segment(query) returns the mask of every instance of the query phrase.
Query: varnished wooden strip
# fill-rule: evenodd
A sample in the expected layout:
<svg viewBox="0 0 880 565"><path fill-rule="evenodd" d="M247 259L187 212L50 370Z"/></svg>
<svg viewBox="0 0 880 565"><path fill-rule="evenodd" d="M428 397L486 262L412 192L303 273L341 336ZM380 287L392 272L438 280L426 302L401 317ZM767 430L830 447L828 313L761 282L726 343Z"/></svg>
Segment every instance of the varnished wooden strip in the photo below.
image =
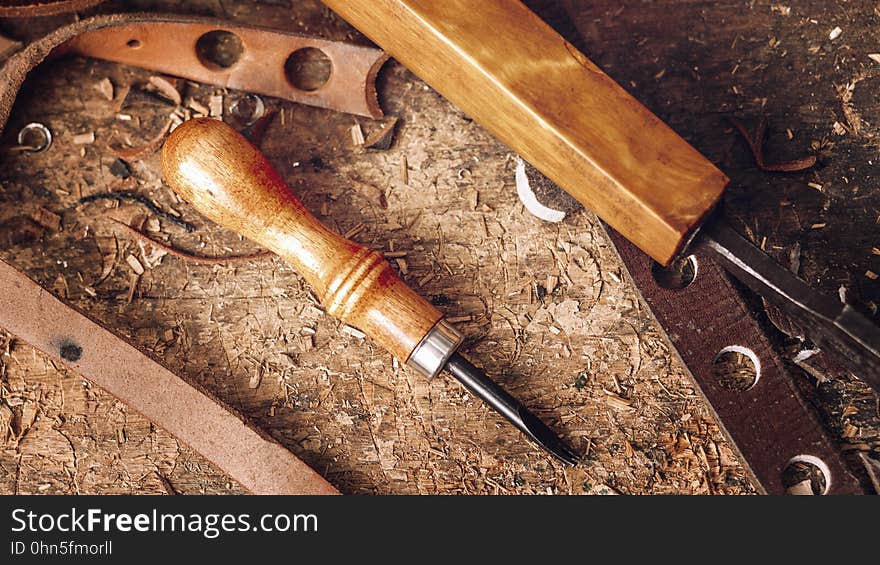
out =
<svg viewBox="0 0 880 565"><path fill-rule="evenodd" d="M655 259L666 264L680 249L692 231L716 204L728 181L717 168L517 0L323 0L326 4L442 94Z"/></svg>

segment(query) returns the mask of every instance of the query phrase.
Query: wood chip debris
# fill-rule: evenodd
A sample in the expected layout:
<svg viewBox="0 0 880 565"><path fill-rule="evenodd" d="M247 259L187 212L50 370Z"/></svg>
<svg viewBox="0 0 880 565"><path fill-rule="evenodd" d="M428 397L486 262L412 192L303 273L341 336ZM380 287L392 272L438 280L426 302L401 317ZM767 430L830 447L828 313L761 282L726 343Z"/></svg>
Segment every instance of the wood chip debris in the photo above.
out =
<svg viewBox="0 0 880 565"><path fill-rule="evenodd" d="M72 139L72 143L75 145L82 145L91 144L95 142L95 133L91 131L90 132L86 132L75 135Z"/></svg>
<svg viewBox="0 0 880 565"><path fill-rule="evenodd" d="M728 120L738 131L746 141L752 153L755 162L761 170L772 172L798 172L813 167L817 162L817 156L811 155L782 163L774 164L769 164L764 161L764 141L766 136L767 124L766 116L762 116L759 121L754 134L750 133L743 122L730 116Z"/></svg>
<svg viewBox="0 0 880 565"><path fill-rule="evenodd" d="M224 99L222 95L215 94L210 96L209 101L209 116L219 119L222 119L223 113Z"/></svg>
<svg viewBox="0 0 880 565"><path fill-rule="evenodd" d="M33 213L32 218L36 223L45 228L54 231L60 231L62 226L60 216L43 207L40 207Z"/></svg>
<svg viewBox="0 0 880 565"><path fill-rule="evenodd" d="M600 484L591 487L585 491L585 495L602 496L612 496L619 495L619 493L610 487L604 484Z"/></svg>
<svg viewBox="0 0 880 565"><path fill-rule="evenodd" d="M180 93L174 84L168 79L164 77L154 75L149 78L149 89L155 91L164 98L172 102L176 106L180 106L182 102L182 98Z"/></svg>
<svg viewBox="0 0 880 565"><path fill-rule="evenodd" d="M249 379L248 386L250 389L254 389L258 388L261 383L265 367L265 363L261 363L256 367L254 372Z"/></svg>
<svg viewBox="0 0 880 565"><path fill-rule="evenodd" d="M112 81L106 77L94 85L95 87L102 95L105 98L109 101L112 101L114 97L114 87Z"/></svg>
<svg viewBox="0 0 880 565"><path fill-rule="evenodd" d="M135 273L131 273L129 280L129 287L126 298L126 304L130 304L133 300L136 290L140 280L140 275Z"/></svg>
<svg viewBox="0 0 880 565"><path fill-rule="evenodd" d="M829 40L833 41L840 37L844 31L838 26L836 27L830 31L829 36Z"/></svg>
<svg viewBox="0 0 880 565"><path fill-rule="evenodd" d="M611 406L619 410L626 411L630 411L634 410L634 409L630 401L626 400L612 392L605 389L606 398L606 402Z"/></svg>
<svg viewBox="0 0 880 565"><path fill-rule="evenodd" d="M880 53L872 53L867 56L872 60L877 63L880 63Z"/></svg>
<svg viewBox="0 0 880 565"><path fill-rule="evenodd" d="M771 11L776 12L783 16L787 16L791 15L791 7L779 4L771 5Z"/></svg>
<svg viewBox="0 0 880 565"><path fill-rule="evenodd" d="M365 339L366 334L354 327L347 325L343 325L341 331L357 339Z"/></svg>
<svg viewBox="0 0 880 565"><path fill-rule="evenodd" d="M141 263L133 254L129 254L126 258L126 261L129 266L136 275L141 275L146 271Z"/></svg>
<svg viewBox="0 0 880 565"><path fill-rule="evenodd" d="M12 424L14 417L12 410L4 404L0 404L0 444L6 444L12 430Z"/></svg>
<svg viewBox="0 0 880 565"><path fill-rule="evenodd" d="M402 184L409 186L409 173L408 175L409 168L407 156L403 155L401 159L400 166L400 176Z"/></svg>
<svg viewBox="0 0 880 565"><path fill-rule="evenodd" d="M138 241L138 245L141 252L141 259L144 266L148 269L152 269L159 266L163 257L169 254L169 252L163 248L144 241L139 239Z"/></svg>
<svg viewBox="0 0 880 565"><path fill-rule="evenodd" d="M67 299L69 295L69 287L66 279L63 275L59 274L55 280L52 287L61 298Z"/></svg>
<svg viewBox="0 0 880 565"><path fill-rule="evenodd" d="M787 488L786 492L788 495L799 496L811 496L815 494L813 491L812 483L810 479L806 479Z"/></svg>
<svg viewBox="0 0 880 565"><path fill-rule="evenodd" d="M124 106L128 96L131 91L131 84L124 84L121 88L117 89L114 95L115 99L115 103L113 105L113 112L117 114L121 111Z"/></svg>
<svg viewBox="0 0 880 565"><path fill-rule="evenodd" d="M356 225L352 228L343 234L346 239L351 239L355 237L366 229L366 225L362 222Z"/></svg>
<svg viewBox="0 0 880 565"><path fill-rule="evenodd" d="M210 109L193 98L189 97L191 98L187 98L185 106L190 109L198 115L195 117L205 117L210 115Z"/></svg>
<svg viewBox="0 0 880 565"><path fill-rule="evenodd" d="M352 142L355 147L360 147L364 145L365 141L363 131L359 123L357 123L351 127L350 131Z"/></svg>
<svg viewBox="0 0 880 565"><path fill-rule="evenodd" d="M372 184L356 180L349 180L350 186L355 192L376 203L383 209L387 209L388 207L387 197L384 191L380 188Z"/></svg>
<svg viewBox="0 0 880 565"><path fill-rule="evenodd" d="M880 495L880 461L871 458L865 453L859 453L859 457L860 457L876 493Z"/></svg>
<svg viewBox="0 0 880 565"><path fill-rule="evenodd" d="M121 159L132 160L148 156L156 152L161 146L165 138L170 131L174 122L174 118L170 118L163 127L152 139L142 146L134 147L110 147Z"/></svg>
<svg viewBox="0 0 880 565"><path fill-rule="evenodd" d="M131 235L156 248L156 253L163 252L194 263L209 264L226 264L236 262L246 262L270 257L274 255L271 251L266 250L244 255L218 256L206 256L195 254L161 242L154 239L148 236L144 233L121 221L114 218L110 218L115 222L122 227L126 229Z"/></svg>

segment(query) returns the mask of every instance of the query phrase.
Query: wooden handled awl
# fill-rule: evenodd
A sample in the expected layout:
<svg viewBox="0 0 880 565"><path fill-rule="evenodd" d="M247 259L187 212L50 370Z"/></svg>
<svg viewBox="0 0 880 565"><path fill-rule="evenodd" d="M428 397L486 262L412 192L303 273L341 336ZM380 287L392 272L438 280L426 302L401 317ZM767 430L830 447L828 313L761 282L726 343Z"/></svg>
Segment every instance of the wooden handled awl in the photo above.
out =
<svg viewBox="0 0 880 565"><path fill-rule="evenodd" d="M659 263L667 265L701 245L742 282L783 308L819 346L837 353L838 359L880 392L880 332L875 324L832 296L821 295L745 241L711 214L729 182L725 175L518 0L323 0L323 2L525 159Z"/></svg>
<svg viewBox="0 0 880 565"><path fill-rule="evenodd" d="M479 396L540 445L566 463L573 464L579 459L545 424L456 352L463 337L438 310L404 283L381 254L331 232L307 211L261 152L230 126L214 119L196 119L185 122L171 133L162 150L163 177L178 194L211 220L265 246L292 265L316 291L328 313L361 330L408 366L432 379L445 368L473 393Z"/></svg>

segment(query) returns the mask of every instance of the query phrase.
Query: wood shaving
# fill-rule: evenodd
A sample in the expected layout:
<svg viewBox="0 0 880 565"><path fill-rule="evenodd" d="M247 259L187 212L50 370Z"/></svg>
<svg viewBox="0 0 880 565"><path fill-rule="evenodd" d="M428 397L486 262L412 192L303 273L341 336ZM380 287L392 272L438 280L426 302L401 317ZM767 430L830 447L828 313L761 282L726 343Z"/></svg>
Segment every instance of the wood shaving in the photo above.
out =
<svg viewBox="0 0 880 565"><path fill-rule="evenodd" d="M186 101L186 106L201 116L210 116L210 109L193 98L189 97Z"/></svg>
<svg viewBox="0 0 880 565"><path fill-rule="evenodd" d="M109 101L113 101L114 95L114 87L112 81L106 77L94 85L95 87L102 95L105 98Z"/></svg>
<svg viewBox="0 0 880 565"><path fill-rule="evenodd" d="M761 170L771 172L798 172L813 167L817 162L817 157L813 155L777 164L767 164L764 160L764 153L763 146L766 134L767 123L766 118L762 116L758 123L754 136L750 134L745 126L740 120L733 118L728 118L732 125L736 128L746 141L751 151L756 163Z"/></svg>
<svg viewBox="0 0 880 565"><path fill-rule="evenodd" d="M176 106L180 106L182 102L181 94L171 81L163 77L154 75L149 78L149 85L153 87L158 94L172 102Z"/></svg>
<svg viewBox="0 0 880 565"><path fill-rule="evenodd" d="M382 189L372 184L356 180L350 180L350 186L355 192L376 203L384 210L388 208L387 196Z"/></svg>
<svg viewBox="0 0 880 565"><path fill-rule="evenodd" d="M365 339L366 334L354 327L347 325L343 325L341 330L342 332L358 339Z"/></svg>
<svg viewBox="0 0 880 565"><path fill-rule="evenodd" d="M364 145L365 141L363 131L359 123L357 123L351 127L350 131L352 142L355 147L360 147Z"/></svg>
<svg viewBox="0 0 880 565"><path fill-rule="evenodd" d="M121 148L123 147L111 147L118 157L128 160L133 160L142 158L150 155L156 152L161 146L165 138L171 130L174 119L169 119L157 135L144 145L137 147Z"/></svg>
<svg viewBox="0 0 880 565"><path fill-rule="evenodd" d="M33 213L32 217L34 221L43 227L52 231L60 231L62 226L61 217L57 214L50 211L44 207L40 207Z"/></svg>
<svg viewBox="0 0 880 565"><path fill-rule="evenodd" d="M613 393L609 391L605 391L606 393L606 403L615 408L619 410L626 411L630 411L634 410L630 401L624 399Z"/></svg>
<svg viewBox="0 0 880 565"><path fill-rule="evenodd" d="M75 145L82 145L91 144L95 142L95 132L85 132L80 134L75 135L72 139L72 143Z"/></svg>
<svg viewBox="0 0 880 565"><path fill-rule="evenodd" d="M209 116L219 119L222 119L223 114L224 102L224 97L221 95L211 95L209 99Z"/></svg>
<svg viewBox="0 0 880 565"><path fill-rule="evenodd" d="M127 263L134 273L138 275L142 275L145 271L144 267L138 259L134 255L130 254L126 258Z"/></svg>
<svg viewBox="0 0 880 565"><path fill-rule="evenodd" d="M402 155L400 163L400 178L403 185L409 185L409 170L408 159L406 155Z"/></svg>

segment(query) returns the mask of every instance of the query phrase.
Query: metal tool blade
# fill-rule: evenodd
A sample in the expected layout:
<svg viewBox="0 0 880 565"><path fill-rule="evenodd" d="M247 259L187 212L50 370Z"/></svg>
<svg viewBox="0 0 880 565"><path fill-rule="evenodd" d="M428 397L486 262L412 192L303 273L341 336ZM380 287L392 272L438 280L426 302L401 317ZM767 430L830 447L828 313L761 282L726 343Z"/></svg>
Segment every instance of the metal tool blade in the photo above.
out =
<svg viewBox="0 0 880 565"><path fill-rule="evenodd" d="M715 218L704 225L695 242L707 250L726 270L751 289L783 309L808 337L818 346L831 352L840 364L847 368L877 391L880 391L880 328L851 306L834 297L819 292L797 277L738 234L721 220Z"/></svg>
<svg viewBox="0 0 880 565"><path fill-rule="evenodd" d="M457 352L448 359L445 369L450 373L468 390L482 399L536 443L564 463L573 467L581 458L545 424L508 393Z"/></svg>

